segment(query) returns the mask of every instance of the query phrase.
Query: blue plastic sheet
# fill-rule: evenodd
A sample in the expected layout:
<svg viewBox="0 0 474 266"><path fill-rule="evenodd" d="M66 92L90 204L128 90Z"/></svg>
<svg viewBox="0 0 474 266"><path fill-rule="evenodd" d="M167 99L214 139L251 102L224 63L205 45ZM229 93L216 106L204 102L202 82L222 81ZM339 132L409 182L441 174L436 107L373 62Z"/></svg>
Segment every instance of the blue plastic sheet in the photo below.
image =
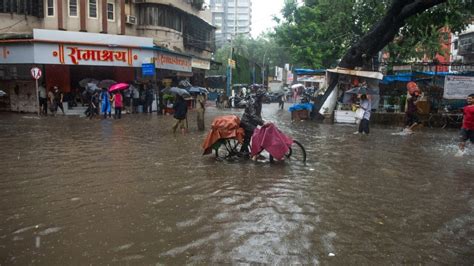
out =
<svg viewBox="0 0 474 266"><path fill-rule="evenodd" d="M291 112L301 110L309 110L311 112L313 110L314 104L310 103L298 103L300 104L295 104L288 108L290 109L287 109Z"/></svg>

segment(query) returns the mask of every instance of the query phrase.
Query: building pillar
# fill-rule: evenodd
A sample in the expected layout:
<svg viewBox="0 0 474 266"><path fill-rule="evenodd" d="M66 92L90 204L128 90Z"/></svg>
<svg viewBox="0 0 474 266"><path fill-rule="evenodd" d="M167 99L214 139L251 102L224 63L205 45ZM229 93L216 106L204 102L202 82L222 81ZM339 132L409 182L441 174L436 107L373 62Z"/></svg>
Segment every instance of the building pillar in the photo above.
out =
<svg viewBox="0 0 474 266"><path fill-rule="evenodd" d="M80 7L79 7L80 25L80 30L81 32L85 32L87 31L86 18L87 14L87 10L86 1L88 0L79 0Z"/></svg>
<svg viewBox="0 0 474 266"><path fill-rule="evenodd" d="M62 0L58 0L56 1L57 5L57 12L58 26L58 30L66 30L64 29L63 18L63 2Z"/></svg>
<svg viewBox="0 0 474 266"><path fill-rule="evenodd" d="M125 7L125 0L120 0L120 33L121 35L125 35L126 34L125 27L126 18Z"/></svg>
<svg viewBox="0 0 474 266"><path fill-rule="evenodd" d="M107 15L107 0L102 0L101 4L101 8L102 24L102 29L101 33L107 33L108 31L108 27L107 29L108 24Z"/></svg>

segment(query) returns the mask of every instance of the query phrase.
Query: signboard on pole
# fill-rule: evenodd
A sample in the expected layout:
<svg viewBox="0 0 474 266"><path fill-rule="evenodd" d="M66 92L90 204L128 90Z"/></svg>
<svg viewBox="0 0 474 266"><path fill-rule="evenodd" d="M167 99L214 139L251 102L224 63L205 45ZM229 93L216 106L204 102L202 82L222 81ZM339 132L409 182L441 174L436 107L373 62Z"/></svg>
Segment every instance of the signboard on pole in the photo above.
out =
<svg viewBox="0 0 474 266"><path fill-rule="evenodd" d="M447 75L445 78L444 91L443 98L448 99L464 99L470 94L474 93L474 77L466 76L451 76Z"/></svg>
<svg viewBox="0 0 474 266"><path fill-rule="evenodd" d="M32 76L35 80L36 91L37 103L38 117L40 114L40 107L39 96L38 83L38 79L41 78L42 74L42 70L37 67L33 67L30 71Z"/></svg>
<svg viewBox="0 0 474 266"><path fill-rule="evenodd" d="M154 76L155 74L155 64L153 63L143 63L142 66L142 75L145 76Z"/></svg>
<svg viewBox="0 0 474 266"><path fill-rule="evenodd" d="M42 76L42 72L41 69L37 68L38 67L33 67L31 70L31 74L34 79L37 80Z"/></svg>

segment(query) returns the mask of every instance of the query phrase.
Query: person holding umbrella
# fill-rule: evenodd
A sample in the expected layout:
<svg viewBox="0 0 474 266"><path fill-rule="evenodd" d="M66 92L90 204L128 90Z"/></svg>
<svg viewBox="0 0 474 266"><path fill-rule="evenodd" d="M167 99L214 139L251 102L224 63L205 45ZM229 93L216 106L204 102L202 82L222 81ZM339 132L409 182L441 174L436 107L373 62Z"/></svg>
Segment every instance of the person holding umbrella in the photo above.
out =
<svg viewBox="0 0 474 266"><path fill-rule="evenodd" d="M109 92L114 94L111 100L114 104L115 113L114 114L114 119L121 119L121 114L123 106L123 99L122 94L119 90L124 90L128 88L130 85L126 83L119 83L111 86L110 85Z"/></svg>
<svg viewBox="0 0 474 266"><path fill-rule="evenodd" d="M112 100L112 101L114 104L114 119L121 119L121 114L123 106L123 99L122 95L120 91L115 91L115 93L113 93Z"/></svg>
<svg viewBox="0 0 474 266"><path fill-rule="evenodd" d="M359 95L360 100L360 104L356 106L363 110L363 115L361 121L360 120L358 131L354 132L354 134L369 134L369 122L371 114L371 108L372 110L371 102L368 98L365 90L361 90L362 94Z"/></svg>
<svg viewBox="0 0 474 266"><path fill-rule="evenodd" d="M174 111L174 118L177 120L175 124L172 128L174 134L175 134L178 127L180 127L182 134L184 134L186 130L187 126L186 125L187 112L188 110L187 105L184 99L181 95L177 94L176 95L176 100L173 107Z"/></svg>

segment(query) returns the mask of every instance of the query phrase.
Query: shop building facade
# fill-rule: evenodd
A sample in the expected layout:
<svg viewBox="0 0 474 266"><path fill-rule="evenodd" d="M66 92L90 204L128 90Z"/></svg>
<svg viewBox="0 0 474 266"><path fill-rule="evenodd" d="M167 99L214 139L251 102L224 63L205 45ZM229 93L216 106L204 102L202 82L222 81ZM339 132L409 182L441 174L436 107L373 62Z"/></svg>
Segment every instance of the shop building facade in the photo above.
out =
<svg viewBox="0 0 474 266"><path fill-rule="evenodd" d="M156 75L147 78L159 83L163 80L177 80L185 78L199 85L204 80L205 72L210 69L210 60L214 47L214 27L206 21L210 18L210 12L201 8L197 1L178 0L170 1L157 0L151 1L101 0L5 0L0 3L0 28L5 29L0 34L0 87L8 93L8 99L0 99L0 109L23 112L35 112L35 86L29 70L35 66L43 70L43 76L39 83L44 82L48 89L52 86L59 86L64 93L73 92L82 78L111 79L121 82L128 82L142 78L142 64L155 63Z"/></svg>

